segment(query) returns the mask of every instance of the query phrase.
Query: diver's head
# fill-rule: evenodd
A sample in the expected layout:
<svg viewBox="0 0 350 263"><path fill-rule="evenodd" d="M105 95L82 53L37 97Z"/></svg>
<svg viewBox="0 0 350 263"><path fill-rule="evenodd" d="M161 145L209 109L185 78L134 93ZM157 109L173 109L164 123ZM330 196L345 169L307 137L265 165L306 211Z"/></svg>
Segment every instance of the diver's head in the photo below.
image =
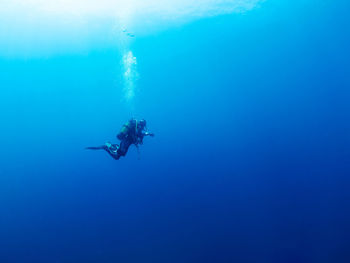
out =
<svg viewBox="0 0 350 263"><path fill-rule="evenodd" d="M146 121L147 120L141 119L138 123L139 127L143 129L144 128L145 128L147 124Z"/></svg>

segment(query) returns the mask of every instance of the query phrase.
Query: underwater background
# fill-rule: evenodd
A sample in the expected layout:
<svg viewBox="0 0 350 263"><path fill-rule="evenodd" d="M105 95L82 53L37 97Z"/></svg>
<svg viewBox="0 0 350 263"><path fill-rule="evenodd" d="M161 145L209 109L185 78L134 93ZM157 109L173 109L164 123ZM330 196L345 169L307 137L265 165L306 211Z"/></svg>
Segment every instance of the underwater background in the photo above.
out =
<svg viewBox="0 0 350 263"><path fill-rule="evenodd" d="M56 43L54 52L45 50L55 43L15 41L16 35L1 25L0 64L0 263L81 262L170 262L299 262L350 262L350 114L350 54L349 2L325 0L288 1L266 0L245 11L214 15L155 30L148 34L127 33L129 29L121 29L128 44L120 44L113 36L107 37L98 29L89 39L89 45ZM131 147L126 157L116 161L102 151L86 151L84 147L100 145L107 141L118 142L115 136L130 117L145 118L149 128L156 136L145 140L138 153L135 147Z"/></svg>

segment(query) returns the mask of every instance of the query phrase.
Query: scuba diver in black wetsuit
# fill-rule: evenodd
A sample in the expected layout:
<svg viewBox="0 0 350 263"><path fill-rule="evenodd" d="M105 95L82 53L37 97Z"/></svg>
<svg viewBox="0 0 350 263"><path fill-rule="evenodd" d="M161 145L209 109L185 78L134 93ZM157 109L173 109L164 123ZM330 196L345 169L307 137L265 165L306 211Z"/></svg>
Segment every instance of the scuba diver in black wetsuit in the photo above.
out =
<svg viewBox="0 0 350 263"><path fill-rule="evenodd" d="M96 147L88 147L85 149L96 150L104 150L111 155L114 159L118 160L121 156L125 156L130 146L133 144L137 147L141 144L143 144L143 138L146 136L154 136L154 134L147 131L147 126L146 120L142 119L142 120L131 119L126 123L123 126L120 132L116 137L121 141L120 145L116 144L112 144L108 142L104 145Z"/></svg>

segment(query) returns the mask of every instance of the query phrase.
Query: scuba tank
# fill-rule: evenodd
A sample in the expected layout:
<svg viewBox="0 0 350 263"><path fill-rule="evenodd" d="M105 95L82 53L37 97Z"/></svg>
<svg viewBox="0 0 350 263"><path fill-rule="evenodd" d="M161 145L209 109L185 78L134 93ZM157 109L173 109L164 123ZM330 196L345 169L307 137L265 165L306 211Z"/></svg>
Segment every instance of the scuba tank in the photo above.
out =
<svg viewBox="0 0 350 263"><path fill-rule="evenodd" d="M123 125L117 137L119 140L123 140L130 136L134 136L133 137L136 135L137 127L137 121L135 119L131 119ZM134 131L132 130L135 129Z"/></svg>

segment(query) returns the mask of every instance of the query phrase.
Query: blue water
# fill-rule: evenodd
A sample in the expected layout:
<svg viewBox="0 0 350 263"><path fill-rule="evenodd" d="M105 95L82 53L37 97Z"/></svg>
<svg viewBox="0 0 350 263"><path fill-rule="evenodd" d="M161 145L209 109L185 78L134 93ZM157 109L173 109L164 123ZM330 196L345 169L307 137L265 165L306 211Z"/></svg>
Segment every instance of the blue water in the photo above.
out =
<svg viewBox="0 0 350 263"><path fill-rule="evenodd" d="M350 178L350 53L349 3L345 1L266 1L260 7L241 14L232 14L203 19L136 38L129 47L137 58L138 78L135 82L135 96L128 102L124 97L121 60L123 55L117 47L98 46L83 52L65 52L45 57L0 57L0 117L1 121L0 180L0 263L91 262L153 263L206 262L264 262L269 263L350 262ZM153 138L146 138L139 155L135 147L131 147L126 157L116 161L103 152L86 151L83 147L103 144L107 139L117 143L115 136L123 123L133 116L146 119L150 130L157 135Z"/></svg>

